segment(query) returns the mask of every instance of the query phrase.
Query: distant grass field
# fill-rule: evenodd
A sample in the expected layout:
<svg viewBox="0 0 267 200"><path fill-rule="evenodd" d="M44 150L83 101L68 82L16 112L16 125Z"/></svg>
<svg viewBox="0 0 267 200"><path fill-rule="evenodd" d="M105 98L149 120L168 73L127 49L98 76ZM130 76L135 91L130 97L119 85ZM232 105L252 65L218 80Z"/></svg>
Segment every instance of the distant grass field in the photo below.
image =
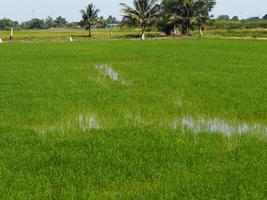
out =
<svg viewBox="0 0 267 200"><path fill-rule="evenodd" d="M88 37L88 32L84 30L80 29L64 29L56 28L58 29L32 30L14 30L14 39L11 41L9 41L9 31L0 31L0 37L6 42L11 43L9 42L16 43L18 42L23 43L35 43L58 42L64 42L69 41L70 35L75 42L89 41L100 40L111 40L136 39L140 39L141 30L137 28L138 29L121 29L117 28L112 30L112 35L110 35L110 29L94 29L92 33L93 34L91 38ZM204 38L232 38L249 39L253 40L257 39L262 40L267 40L267 30L263 29L256 30L250 29L246 29L242 30L210 30L204 31ZM150 30L146 32L147 39L180 39L180 37L167 36L162 32L155 30ZM200 38L199 32L197 30L192 32L192 38Z"/></svg>
<svg viewBox="0 0 267 200"><path fill-rule="evenodd" d="M44 30L14 30L14 38L12 42L29 42L33 43L33 42L37 43L44 42L64 42L69 41L70 35L76 42L79 41L105 40L110 39L119 39L138 38L140 34L140 29L112 29L112 35L110 35L110 29L96 29L92 30L92 36L90 39L88 36L88 31L81 29L46 29ZM158 31L148 31L146 36L155 37L161 37L165 35ZM3 40L8 41L9 39L9 31L2 31L0 34Z"/></svg>
<svg viewBox="0 0 267 200"><path fill-rule="evenodd" d="M151 41L103 40L89 42L59 43L7 43L0 46L0 199L265 199L267 195L267 143L266 139L267 127L267 41L205 40L169 40Z"/></svg>
<svg viewBox="0 0 267 200"><path fill-rule="evenodd" d="M216 36L219 37L236 37L245 38L243 37L250 38L255 38L253 39L262 38L267 38L267 30L265 29L260 29L256 30L252 29L245 29L243 30L211 30L207 32L207 37L211 36L216 37Z"/></svg>

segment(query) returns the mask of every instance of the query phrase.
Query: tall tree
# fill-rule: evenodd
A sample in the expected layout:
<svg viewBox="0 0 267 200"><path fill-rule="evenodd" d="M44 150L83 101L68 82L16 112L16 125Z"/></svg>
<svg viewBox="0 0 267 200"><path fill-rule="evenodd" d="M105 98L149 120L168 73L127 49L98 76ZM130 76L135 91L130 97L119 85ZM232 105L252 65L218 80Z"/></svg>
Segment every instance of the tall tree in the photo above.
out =
<svg viewBox="0 0 267 200"><path fill-rule="evenodd" d="M194 26L194 25L198 25L200 32L201 36L203 34L202 31L203 28L207 22L209 18L209 13L215 5L215 0L163 0L162 4L163 6L163 12L168 15L169 15L169 21L170 21L174 24L174 28L179 24L181 25L182 29L182 33L185 34L190 35L191 28L192 30Z"/></svg>
<svg viewBox="0 0 267 200"><path fill-rule="evenodd" d="M182 21L182 17L180 11L180 1L178 0L163 0L161 6L162 10L162 14L163 24L165 27L162 29L164 29L166 33L170 33L172 28L172 31L174 35L179 35L180 33L179 29L177 28L181 25ZM169 28L172 27L171 29Z"/></svg>
<svg viewBox="0 0 267 200"><path fill-rule="evenodd" d="M45 29L46 27L45 20L41 19L35 18L33 19L32 19L29 21L23 22L21 26L22 28L27 29Z"/></svg>
<svg viewBox="0 0 267 200"><path fill-rule="evenodd" d="M215 0L198 0L197 2L196 0L194 7L195 12L194 14L196 18L196 23L198 26L200 35L203 36L202 28L203 29L204 29L207 23L210 18L209 12L210 13L211 9L212 10L216 3Z"/></svg>
<svg viewBox="0 0 267 200"><path fill-rule="evenodd" d="M226 21L230 21L230 19L229 15L220 15L216 18L219 20Z"/></svg>
<svg viewBox="0 0 267 200"><path fill-rule="evenodd" d="M123 17L126 18L130 19L134 21L140 25L142 30L141 34L144 41L145 37L145 32L148 25L153 21L154 17L158 15L159 13L160 7L158 4L159 0L134 0L133 3L134 7L131 7L123 3L120 4L122 8L122 12L124 13Z"/></svg>
<svg viewBox="0 0 267 200"><path fill-rule="evenodd" d="M5 18L1 19L0 20L0 30L8 30L13 26L14 22L13 20Z"/></svg>
<svg viewBox="0 0 267 200"><path fill-rule="evenodd" d="M66 19L61 16L60 16L56 18L55 22L55 26L58 27L62 27L66 26L67 22L68 23Z"/></svg>
<svg viewBox="0 0 267 200"><path fill-rule="evenodd" d="M51 28L55 26L55 22L53 18L49 16L45 19L46 28Z"/></svg>
<svg viewBox="0 0 267 200"><path fill-rule="evenodd" d="M231 20L232 21L239 21L239 17L237 16L233 16Z"/></svg>
<svg viewBox="0 0 267 200"><path fill-rule="evenodd" d="M89 4L89 5L85 7L87 8L85 10L81 10L82 18L81 24L85 29L89 31L89 37L91 37L91 30L92 26L96 24L98 20L98 14L100 11L101 10L97 9L96 8L93 4Z"/></svg>
<svg viewBox="0 0 267 200"><path fill-rule="evenodd" d="M196 16L194 15L195 11L195 1L193 0L182 0L180 6L180 12L182 17L182 21L183 33L184 34L190 35L190 31L193 27L193 23L196 22Z"/></svg>

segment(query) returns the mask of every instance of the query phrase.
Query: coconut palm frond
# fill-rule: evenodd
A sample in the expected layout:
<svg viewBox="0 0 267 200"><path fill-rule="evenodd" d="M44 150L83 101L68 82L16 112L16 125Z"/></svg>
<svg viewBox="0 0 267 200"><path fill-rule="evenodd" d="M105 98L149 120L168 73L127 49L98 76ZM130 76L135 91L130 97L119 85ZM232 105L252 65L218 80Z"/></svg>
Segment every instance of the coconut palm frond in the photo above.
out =
<svg viewBox="0 0 267 200"><path fill-rule="evenodd" d="M123 14L123 17L128 18L138 23L142 28L142 34L144 38L144 33L147 25L153 20L153 18L159 14L160 7L158 4L159 0L134 0L133 3L133 7L126 5L128 4L121 3L121 10Z"/></svg>
<svg viewBox="0 0 267 200"><path fill-rule="evenodd" d="M98 21L98 14L100 11L101 10L97 9L96 8L93 4L89 4L86 8L87 9L83 10L80 11L82 15L81 25L87 30L89 30L89 38L91 35L91 27L97 23Z"/></svg>

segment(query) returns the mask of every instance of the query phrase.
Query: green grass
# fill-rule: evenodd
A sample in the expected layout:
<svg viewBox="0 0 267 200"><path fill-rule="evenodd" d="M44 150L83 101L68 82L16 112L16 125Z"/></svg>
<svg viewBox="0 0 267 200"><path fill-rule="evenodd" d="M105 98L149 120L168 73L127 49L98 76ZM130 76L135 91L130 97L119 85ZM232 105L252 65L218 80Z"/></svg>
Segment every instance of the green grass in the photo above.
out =
<svg viewBox="0 0 267 200"><path fill-rule="evenodd" d="M266 138L246 135L239 137L233 137L229 139L221 135L207 134L201 134L197 135L188 133L184 135L172 130L160 129L134 128L136 129L121 129L98 131L92 131L85 133L76 132L62 133L54 132L50 134L40 135L29 130L1 129L0 135L1 153L0 175L1 179L0 190L0 198L5 199L117 199L264 199L266 195Z"/></svg>
<svg viewBox="0 0 267 200"><path fill-rule="evenodd" d="M267 30L265 29L246 29L242 30L211 30L206 32L207 36L210 37L226 37L224 38L230 37L250 38L252 39L261 38L267 38Z"/></svg>
<svg viewBox="0 0 267 200"><path fill-rule="evenodd" d="M69 37L71 36L75 42L79 42L101 40L111 40L140 39L141 30L137 28L127 29L117 28L112 30L112 37L110 37L110 29L93 29L91 38L88 37L88 32L82 29L72 29L54 28L56 29L34 30L14 30L14 37L12 41L9 41L9 31L0 31L0 37L6 42L11 43L34 43L61 42L65 42L69 41ZM230 38L234 37L246 39L262 39L266 40L267 36L267 30L263 29L246 29L242 30L210 30L204 31L204 38ZM147 38L152 39L175 39L170 36L166 37L166 35L162 32L151 29L146 32ZM199 31L195 30L196 31L192 31L192 38L199 38L200 36Z"/></svg>
<svg viewBox="0 0 267 200"><path fill-rule="evenodd" d="M34 43L57 42L64 42L69 41L69 37L71 36L75 42L80 41L104 40L121 39L136 38L140 38L141 30L137 29L112 29L112 38L110 35L110 29L93 29L91 38L88 37L88 31L81 29L61 29L56 29L33 30L14 30L14 39L10 42L27 42ZM157 37L164 36L164 34L160 32L156 31L148 31L146 36L153 37ZM8 31L0 32L0 35L4 41L8 41L10 32Z"/></svg>
<svg viewBox="0 0 267 200"><path fill-rule="evenodd" d="M264 199L266 195L267 143L266 139L267 115L267 61L266 56L267 46L265 41L250 41L200 40L187 40L137 41L118 40L69 43L7 43L0 46L0 198L5 199ZM201 129L197 134L190 126L173 128L173 123L185 117L196 119L216 119L231 126L260 124L263 128L259 131L242 134L234 133L230 136L219 133L213 133ZM114 80L106 74L105 69L100 69L96 66L108 66L118 73L118 79Z"/></svg>

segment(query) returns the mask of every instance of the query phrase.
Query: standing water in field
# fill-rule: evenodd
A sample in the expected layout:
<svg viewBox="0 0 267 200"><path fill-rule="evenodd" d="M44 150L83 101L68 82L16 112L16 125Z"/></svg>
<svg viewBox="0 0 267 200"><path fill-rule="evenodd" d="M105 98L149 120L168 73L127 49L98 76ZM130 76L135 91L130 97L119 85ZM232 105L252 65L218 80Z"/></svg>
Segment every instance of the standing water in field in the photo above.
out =
<svg viewBox="0 0 267 200"><path fill-rule="evenodd" d="M207 119L203 117L201 117L197 119L190 117L184 117L180 119L179 119L174 122L173 122L171 126L175 129L180 128L184 131L186 130L190 130L196 133L204 132L217 133L222 133L228 135L239 133L237 134L257 133L262 133L267 134L267 126L261 124L257 124L241 123L242 124L234 123L229 123L225 121L215 118L211 119Z"/></svg>
<svg viewBox="0 0 267 200"><path fill-rule="evenodd" d="M185 117L179 118L170 124L170 128L181 130L184 134L188 131L196 133L206 132L207 133L219 133L227 135L238 134L246 134L250 133L259 134L267 134L267 126L262 124L256 123L254 124L245 122L241 123L232 122L232 123L216 118L209 119L204 117L195 118L186 116ZM102 126L95 115L89 114L80 113L80 114L66 119L62 119L61 122L56 123L52 125L35 128L36 131L41 132L60 131L62 132L72 130L77 130L86 131L105 128L117 128L110 126L111 127ZM125 126L139 127L142 123L145 124L149 124L150 122L142 119L140 114L133 115L129 113L125 115ZM169 124L167 121L160 124L160 126L165 127ZM124 126L122 123L121 126Z"/></svg>
<svg viewBox="0 0 267 200"><path fill-rule="evenodd" d="M55 131L61 131L61 132L73 130L85 131L97 129L100 129L101 127L95 115L87 114L80 113L78 116L71 117L67 119L62 119L61 122L58 122L52 125L45 126L41 127L35 127L34 130L36 130L38 132L42 132L42 133L46 132Z"/></svg>
<svg viewBox="0 0 267 200"><path fill-rule="evenodd" d="M119 77L119 74L112 69L112 66L105 64L99 64L95 65L95 68L98 70L102 71L104 74L106 76L115 81L118 81Z"/></svg>
<svg viewBox="0 0 267 200"><path fill-rule="evenodd" d="M99 129L100 127L99 123L97 121L96 117L92 115L88 115L80 114L78 118L79 128L80 129L86 131L86 130L95 129Z"/></svg>
<svg viewBox="0 0 267 200"><path fill-rule="evenodd" d="M104 74L104 76L105 76L111 79L111 80L120 82L123 85L128 85L128 81L124 80L119 74L119 73L114 70L111 65L105 64L97 64L93 66L96 68L94 69L96 69Z"/></svg>

